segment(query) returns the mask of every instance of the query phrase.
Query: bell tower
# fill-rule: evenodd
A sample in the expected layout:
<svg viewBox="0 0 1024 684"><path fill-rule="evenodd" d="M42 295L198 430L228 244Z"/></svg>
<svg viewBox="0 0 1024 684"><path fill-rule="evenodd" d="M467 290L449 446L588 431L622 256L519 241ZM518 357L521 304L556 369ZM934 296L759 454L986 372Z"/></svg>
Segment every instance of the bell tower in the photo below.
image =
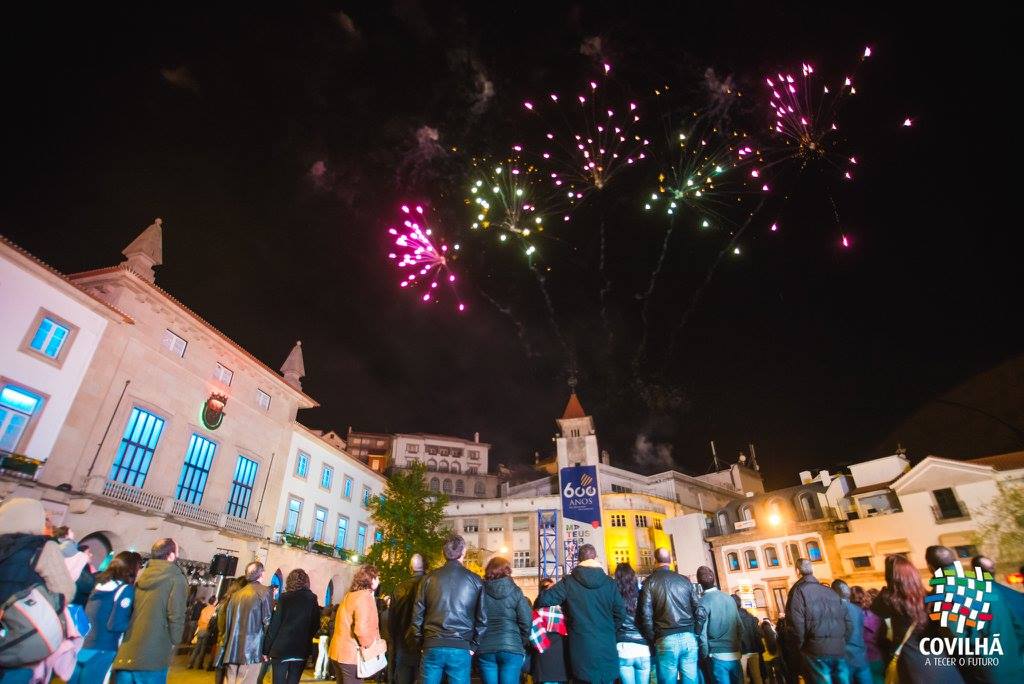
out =
<svg viewBox="0 0 1024 684"><path fill-rule="evenodd" d="M600 457L593 418L586 413L575 391L576 380L573 376L569 381L571 393L562 417L556 421L561 433L555 438L558 468L579 465L599 465Z"/></svg>

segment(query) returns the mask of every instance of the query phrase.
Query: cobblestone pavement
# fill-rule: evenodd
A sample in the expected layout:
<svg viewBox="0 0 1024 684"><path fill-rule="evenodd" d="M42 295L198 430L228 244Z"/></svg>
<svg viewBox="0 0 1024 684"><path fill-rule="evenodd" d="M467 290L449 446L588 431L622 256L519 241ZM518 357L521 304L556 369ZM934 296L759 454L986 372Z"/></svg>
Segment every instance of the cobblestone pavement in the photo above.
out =
<svg viewBox="0 0 1024 684"><path fill-rule="evenodd" d="M168 680L169 684L214 684L214 673L206 670L191 670L187 668L188 662L187 656L176 656L169 672ZM312 669L307 669L303 674L301 682L315 682ZM271 684L272 674L268 671L263 684Z"/></svg>

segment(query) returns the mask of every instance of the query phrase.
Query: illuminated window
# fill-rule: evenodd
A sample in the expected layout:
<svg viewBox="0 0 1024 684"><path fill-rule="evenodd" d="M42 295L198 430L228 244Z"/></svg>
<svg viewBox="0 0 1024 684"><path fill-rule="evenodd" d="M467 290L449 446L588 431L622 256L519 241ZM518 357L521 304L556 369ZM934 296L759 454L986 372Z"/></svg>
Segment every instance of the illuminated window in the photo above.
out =
<svg viewBox="0 0 1024 684"><path fill-rule="evenodd" d="M736 571L740 569L740 564L738 554L734 552L730 552L732 553L727 554L727 560L728 566L730 571Z"/></svg>
<svg viewBox="0 0 1024 684"><path fill-rule="evenodd" d="M257 389L257 403L264 411L269 410L271 399L270 395L262 390Z"/></svg>
<svg viewBox="0 0 1024 684"><path fill-rule="evenodd" d="M610 517L610 527L626 527L626 518L625 514L612 514Z"/></svg>
<svg viewBox="0 0 1024 684"><path fill-rule="evenodd" d="M347 535L348 519L344 516L339 516L338 518L335 544L335 548L344 549Z"/></svg>
<svg viewBox="0 0 1024 684"><path fill-rule="evenodd" d="M379 529L374 531L374 543L382 541L383 537L383 533Z"/></svg>
<svg viewBox="0 0 1024 684"><path fill-rule="evenodd" d="M744 553L747 569L756 569L759 567L757 558L754 550L748 549Z"/></svg>
<svg viewBox="0 0 1024 684"><path fill-rule="evenodd" d="M304 479L307 477L310 463L310 456L304 452L298 450L296 461L295 476Z"/></svg>
<svg viewBox="0 0 1024 684"><path fill-rule="evenodd" d="M217 444L193 432L190 440L177 487L176 496L178 500L197 505L201 504L215 453Z"/></svg>
<svg viewBox="0 0 1024 684"><path fill-rule="evenodd" d="M320 483L320 487L330 492L333 482L333 468L325 464L322 467Z"/></svg>
<svg viewBox="0 0 1024 684"><path fill-rule="evenodd" d="M28 345L30 349L47 358L57 360L61 358L65 345L70 339L75 328L65 321L53 315L44 315L41 311L33 334Z"/></svg>
<svg viewBox="0 0 1024 684"><path fill-rule="evenodd" d="M108 479L137 487L143 488L154 453L165 423L164 419L137 407L133 407L109 475ZM5 409L0 405L0 413ZM2 434L6 437L6 428Z"/></svg>
<svg viewBox="0 0 1024 684"><path fill-rule="evenodd" d="M320 506L316 506L312 534L312 539L318 542L322 542L324 536L327 517L328 513L326 509Z"/></svg>
<svg viewBox="0 0 1024 684"><path fill-rule="evenodd" d="M303 501L294 497L289 497L287 517L285 531L288 534L297 534L302 511Z"/></svg>
<svg viewBox="0 0 1024 684"><path fill-rule="evenodd" d="M357 553L361 554L364 552L366 543L367 526L362 523L358 525L357 532L357 536L356 549Z"/></svg>
<svg viewBox="0 0 1024 684"><path fill-rule="evenodd" d="M808 541L806 544L807 558L813 562L818 562L822 560L822 555L820 545L815 541Z"/></svg>
<svg viewBox="0 0 1024 684"><path fill-rule="evenodd" d="M372 493L370 488L364 486L362 494L362 507L369 507L370 501L372 497Z"/></svg>
<svg viewBox="0 0 1024 684"><path fill-rule="evenodd" d="M227 507L227 514L240 518L246 517L258 468L258 462L240 455L237 462L232 484L232 488Z"/></svg>
<svg viewBox="0 0 1024 684"><path fill-rule="evenodd" d="M215 364L215 368L213 373L213 377L225 385L230 386L233 378L233 371L232 371L219 362Z"/></svg>
<svg viewBox="0 0 1024 684"><path fill-rule="evenodd" d="M161 342L162 346L170 351L179 357L183 357L187 346L188 342L167 328L163 334Z"/></svg>
<svg viewBox="0 0 1024 684"><path fill-rule="evenodd" d="M345 477L343 495L345 499L351 500L352 496L352 491L354 483L353 479L349 477Z"/></svg>
<svg viewBox="0 0 1024 684"><path fill-rule="evenodd" d="M763 551L767 565L771 567L778 567L780 564L779 558L775 547L770 545L764 547Z"/></svg>

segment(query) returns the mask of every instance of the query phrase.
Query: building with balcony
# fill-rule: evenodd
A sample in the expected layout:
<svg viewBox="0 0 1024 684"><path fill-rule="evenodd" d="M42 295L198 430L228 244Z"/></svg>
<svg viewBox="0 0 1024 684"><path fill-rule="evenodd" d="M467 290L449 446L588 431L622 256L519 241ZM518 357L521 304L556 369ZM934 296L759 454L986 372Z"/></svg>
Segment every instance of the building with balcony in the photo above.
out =
<svg viewBox="0 0 1024 684"><path fill-rule="evenodd" d="M704 538L705 512L745 498L747 486L763 491L758 471L739 465L698 478L674 471L647 476L612 466L599 450L593 419L586 414L574 392L558 424L555 458L537 463L543 477L515 485L503 485L498 499L486 501L452 500L444 510L449 527L466 537L471 559L483 566L493 555L504 555L513 562L513 578L528 596L535 596L540 576L558 576L565 563L565 532L561 520L558 468L579 464L598 467L606 557L601 560L610 571L620 562L628 562L643 575L653 567L653 553L657 547L671 548L679 571L693 578L698 566L713 564Z"/></svg>
<svg viewBox="0 0 1024 684"><path fill-rule="evenodd" d="M365 464L373 471L383 474L391 467L393 436L389 434L354 431L350 425L346 439L346 447L350 455Z"/></svg>
<svg viewBox="0 0 1024 684"><path fill-rule="evenodd" d="M121 265L64 276L8 242L0 244L0 297L4 297L0 344L0 375L4 382L0 407L5 453L0 476L0 496L25 495L42 499L56 524L68 524L98 557L128 548L146 552L156 538L172 537L179 541L181 564L200 574L216 552L233 554L243 562L263 560L271 577L279 582L292 567L306 567L314 581L313 589L324 597L333 578L345 584L352 567L333 552L325 554L287 544L279 533L290 495L319 502L321 483L319 471L300 484L286 477L306 439L317 444L310 468L330 460L342 479L348 472L359 485L379 495L384 480L295 421L299 410L318 405L300 387L304 371L301 344L295 345L278 374L156 284L154 268L162 263L162 226L158 219L124 250ZM297 516L304 529L310 529L321 504L313 503ZM343 502L327 508L335 516L350 504Z"/></svg>

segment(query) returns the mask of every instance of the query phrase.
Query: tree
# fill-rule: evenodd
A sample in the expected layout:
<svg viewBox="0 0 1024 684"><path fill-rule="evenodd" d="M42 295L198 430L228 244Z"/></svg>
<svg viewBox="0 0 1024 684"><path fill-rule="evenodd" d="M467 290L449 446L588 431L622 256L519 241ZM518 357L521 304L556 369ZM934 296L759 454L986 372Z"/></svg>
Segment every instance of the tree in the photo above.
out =
<svg viewBox="0 0 1024 684"><path fill-rule="evenodd" d="M372 518L383 538L374 544L366 555L364 561L377 567L380 573L381 592L389 596L399 583L409 576L408 565L413 553L422 554L429 568L440 563L442 544L450 532L444 525L443 509L448 501L446 495L428 490L424 477L427 468L421 464L417 464L403 471L397 471L390 477L384 494L370 502Z"/></svg>
<svg viewBox="0 0 1024 684"><path fill-rule="evenodd" d="M1000 565L1016 569L1024 560L1024 485L1005 481L997 482L998 493L983 510L984 517L978 533L978 540Z"/></svg>

